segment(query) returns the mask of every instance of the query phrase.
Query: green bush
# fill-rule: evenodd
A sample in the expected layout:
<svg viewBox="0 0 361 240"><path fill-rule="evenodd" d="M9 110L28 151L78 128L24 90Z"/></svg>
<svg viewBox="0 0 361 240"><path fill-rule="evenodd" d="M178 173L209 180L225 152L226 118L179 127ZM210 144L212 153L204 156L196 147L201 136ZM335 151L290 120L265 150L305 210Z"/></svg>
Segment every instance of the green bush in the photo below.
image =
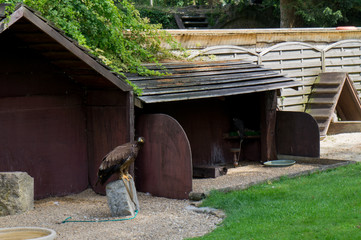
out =
<svg viewBox="0 0 361 240"><path fill-rule="evenodd" d="M149 23L154 24L161 24L163 29L174 29L178 28L174 17L173 13L172 13L168 11L164 11L154 7L153 8L145 7L137 7L142 18L147 18L149 19Z"/></svg>

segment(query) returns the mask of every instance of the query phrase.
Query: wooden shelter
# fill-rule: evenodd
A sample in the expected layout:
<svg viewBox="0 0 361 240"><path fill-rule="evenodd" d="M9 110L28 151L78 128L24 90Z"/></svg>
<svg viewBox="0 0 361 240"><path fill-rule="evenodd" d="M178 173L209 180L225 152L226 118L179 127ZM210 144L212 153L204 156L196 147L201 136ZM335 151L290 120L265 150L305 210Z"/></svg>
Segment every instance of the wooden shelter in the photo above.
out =
<svg viewBox="0 0 361 240"><path fill-rule="evenodd" d="M275 142L282 144L282 154L287 154L294 149L298 149L301 156L307 146L316 144L306 134L294 142L275 141L281 136L292 136L292 131L281 131L285 125L296 121L306 132L315 133L314 127L310 129L300 119L299 115L277 114L277 91L283 88L296 86L300 84L273 71L245 61L183 62L164 63L164 69L151 64L146 67L163 72L167 75L150 77L128 74L128 78L144 90L142 96L134 98L131 87L78 44L26 6L20 4L7 22L0 17L0 42L2 46L0 65L0 171L26 171L34 178L36 198L80 192L90 185L94 187L97 169L103 156L116 146L134 139L134 115L136 119L136 134L145 136L146 143L136 162L135 170L137 189L160 196L176 198L187 198L192 188L192 168L197 167L211 167L233 163L235 154L240 154L239 159L261 161L276 159L279 149ZM233 117L242 120L249 133L241 145L232 122ZM95 191L104 194L104 188L98 186ZM297 148L299 141L306 142L303 148ZM319 155L319 149L315 149L310 155ZM238 152L230 150L239 148ZM299 113L304 117L307 113Z"/></svg>
<svg viewBox="0 0 361 240"><path fill-rule="evenodd" d="M268 160L277 159L276 132L276 104L277 90L298 85L295 81L258 65L240 60L197 62L179 62L165 63L161 69L155 65L147 65L150 69L159 70L167 74L163 76L141 76L130 74L126 75L132 82L143 89L143 94L138 97L136 113L136 134L146 136L147 141L142 152L136 161L135 172L137 189L160 196L176 198L187 198L192 186L192 169L200 168L217 170L217 167L233 164L234 158L240 158L240 162L250 160L263 162ZM233 117L242 120L246 128L244 141L240 145L240 139L232 122ZM290 118L286 112L278 125L281 130L282 125L298 118ZM316 128L317 143L319 139L317 124L310 132L314 133ZM179 145L174 144L175 139L183 139ZM308 144L316 144L306 138L300 141L308 141ZM286 149L282 154L289 154ZM293 145L289 149L297 148ZM286 141L281 143L289 145ZM308 125L303 127L308 130ZM319 150L314 155L319 155Z"/></svg>
<svg viewBox="0 0 361 240"><path fill-rule="evenodd" d="M321 73L315 82L305 111L310 114L315 120L316 118L320 131L321 137L326 135L334 117L339 118L340 121L361 121L361 102L356 89L348 74L343 72L331 72L327 73ZM336 118L335 122L339 122ZM337 131L335 128L333 131Z"/></svg>
<svg viewBox="0 0 361 240"><path fill-rule="evenodd" d="M84 49L26 6L20 5L12 14L9 22L0 21L0 30L1 55L0 64L0 171L22 171L27 172L35 179L35 198L41 198L52 195L64 195L81 191L94 184L96 180L97 169L103 156L113 148L134 138L133 113L133 95L132 88ZM101 188L97 188L98 193L105 190Z"/></svg>

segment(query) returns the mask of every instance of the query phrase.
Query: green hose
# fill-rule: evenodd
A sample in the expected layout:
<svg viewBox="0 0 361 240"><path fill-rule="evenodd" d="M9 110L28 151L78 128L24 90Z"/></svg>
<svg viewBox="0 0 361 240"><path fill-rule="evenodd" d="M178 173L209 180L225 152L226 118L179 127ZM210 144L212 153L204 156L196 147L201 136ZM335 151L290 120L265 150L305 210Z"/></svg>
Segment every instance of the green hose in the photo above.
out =
<svg viewBox="0 0 361 240"><path fill-rule="evenodd" d="M72 218L70 217L66 218L65 220L60 223L73 222L106 222L123 221L130 220L134 219L137 215L138 214L138 210L135 210L135 212L134 216L130 218L116 219L108 219L92 220L67 220Z"/></svg>

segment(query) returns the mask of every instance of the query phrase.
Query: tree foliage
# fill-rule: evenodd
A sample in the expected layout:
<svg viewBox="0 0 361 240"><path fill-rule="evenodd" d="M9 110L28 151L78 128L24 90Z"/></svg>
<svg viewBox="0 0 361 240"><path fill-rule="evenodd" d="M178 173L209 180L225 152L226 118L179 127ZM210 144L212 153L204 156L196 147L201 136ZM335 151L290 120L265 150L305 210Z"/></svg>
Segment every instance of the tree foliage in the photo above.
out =
<svg viewBox="0 0 361 240"><path fill-rule="evenodd" d="M256 14L258 19L263 18L273 18L271 21L273 28L273 19L278 19L280 23L285 16L289 22L288 27L331 27L339 25L360 25L361 23L359 16L361 12L361 0L274 0L185 0L181 1L171 0L153 0L155 6L180 7L191 5L204 6L215 8L219 10L218 21L224 23L238 16L245 16L250 10ZM140 4L149 4L149 0L133 0ZM273 11L273 15L268 14ZM286 12L286 15L280 14Z"/></svg>
<svg viewBox="0 0 361 240"><path fill-rule="evenodd" d="M68 36L78 41L79 44L89 49L91 53L99 57L106 64L119 74L123 72L136 72L142 74L156 74L156 72L147 69L141 66L141 62L158 62L161 58L172 57L171 52L162 47L162 41L168 42L174 48L176 44L169 35L160 30L160 26L149 24L147 18L141 18L134 5L126 0L119 1L116 6L112 0L0 0L0 3L9 3L12 5L6 9L10 12L13 11L16 4L23 3L32 8L40 12L42 16L53 22L56 26L63 30ZM136 93L140 93L140 90L130 83L135 89Z"/></svg>
<svg viewBox="0 0 361 240"><path fill-rule="evenodd" d="M286 2L290 5L285 7L290 11L294 11L295 18L297 27L330 27L335 26L338 24L357 24L353 20L353 15L359 15L361 10L361 0L334 0L330 1L324 0L290 0ZM273 7L276 17L280 15L279 8L280 10L280 0L264 0L262 4L266 7Z"/></svg>
<svg viewBox="0 0 361 240"><path fill-rule="evenodd" d="M161 24L163 30L164 29L174 29L178 28L174 15L175 11L171 9L163 7L153 7L142 5L140 6L136 6L140 13L141 17L145 17L148 18L150 23L153 24Z"/></svg>

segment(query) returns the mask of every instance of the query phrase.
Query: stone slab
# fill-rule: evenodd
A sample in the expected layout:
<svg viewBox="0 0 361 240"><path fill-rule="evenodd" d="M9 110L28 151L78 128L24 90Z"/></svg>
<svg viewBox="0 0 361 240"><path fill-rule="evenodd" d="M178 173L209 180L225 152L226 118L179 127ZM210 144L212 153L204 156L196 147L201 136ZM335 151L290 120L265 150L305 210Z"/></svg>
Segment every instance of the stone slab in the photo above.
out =
<svg viewBox="0 0 361 240"><path fill-rule="evenodd" d="M34 208L34 179L29 175L25 172L0 172L0 216L19 214L25 212Z"/></svg>

